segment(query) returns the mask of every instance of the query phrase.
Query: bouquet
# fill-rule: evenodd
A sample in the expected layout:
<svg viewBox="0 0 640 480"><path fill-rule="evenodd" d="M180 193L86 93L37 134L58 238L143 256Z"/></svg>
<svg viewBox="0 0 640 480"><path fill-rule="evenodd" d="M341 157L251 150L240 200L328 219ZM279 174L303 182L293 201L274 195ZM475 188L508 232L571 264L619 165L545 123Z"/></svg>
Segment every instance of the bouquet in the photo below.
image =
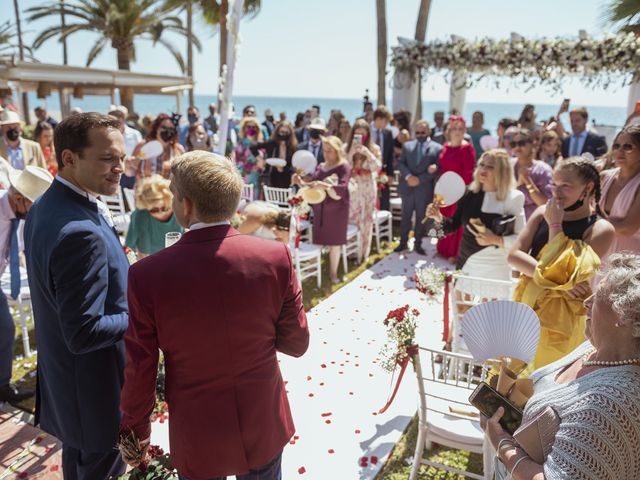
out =
<svg viewBox="0 0 640 480"><path fill-rule="evenodd" d="M406 365L408 357L416 348L415 341L415 337L417 325L418 310L414 308L410 309L409 304L390 311L382 322L387 330L387 335L388 339L381 351L382 360L380 364L383 369L389 372L393 372L397 365Z"/></svg>
<svg viewBox="0 0 640 480"><path fill-rule="evenodd" d="M144 458L139 465L118 478L118 480L177 480L178 477L170 462L170 455L166 453L159 447L155 445L150 445L147 450ZM143 449L131 433L130 435L122 436L120 442L120 449L124 457L131 458L142 457L143 453Z"/></svg>
<svg viewBox="0 0 640 480"><path fill-rule="evenodd" d="M291 205L293 211L301 218L306 218L306 214L310 211L310 206L301 196L297 195L290 198L286 201Z"/></svg>
<svg viewBox="0 0 640 480"><path fill-rule="evenodd" d="M389 183L389 177L383 172L379 172L376 177L376 181L377 189L379 190L383 190L388 187L387 186Z"/></svg>
<svg viewBox="0 0 640 480"><path fill-rule="evenodd" d="M416 268L414 277L417 290L426 295L427 295L427 300L436 302L441 301L444 293L446 283L450 282L452 277L452 272L439 269L432 263L425 267Z"/></svg>

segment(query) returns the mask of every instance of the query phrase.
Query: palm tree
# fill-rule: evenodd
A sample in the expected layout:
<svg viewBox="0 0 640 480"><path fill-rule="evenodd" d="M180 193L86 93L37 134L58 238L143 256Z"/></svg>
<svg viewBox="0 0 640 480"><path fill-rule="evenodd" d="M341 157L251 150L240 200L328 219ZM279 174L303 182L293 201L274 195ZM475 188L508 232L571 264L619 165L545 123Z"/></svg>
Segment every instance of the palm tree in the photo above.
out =
<svg viewBox="0 0 640 480"><path fill-rule="evenodd" d="M89 31L99 33L100 37L92 47L87 58L86 65L90 66L108 43L116 50L118 69L130 71L131 61L135 59L135 41L139 39L150 40L154 45L159 44L165 47L175 59L183 72L185 71L184 61L180 52L161 35L166 32L174 32L189 38L197 48L201 48L199 40L183 27L181 19L173 14L172 9L154 0L69 0L65 3L60 3L56 5L46 4L27 9L30 14L29 21L33 21L50 16L71 18L73 22L65 25L57 24L42 31L34 42L33 47L38 48L50 39L59 36L61 41L77 31ZM124 87L121 91L121 102L133 112L133 92Z"/></svg>
<svg viewBox="0 0 640 480"><path fill-rule="evenodd" d="M606 21L614 25L618 25L621 32L630 32L640 36L640 2L637 0L613 0L604 8L606 8L604 16Z"/></svg>
<svg viewBox="0 0 640 480"><path fill-rule="evenodd" d="M426 32L431 4L431 0L421 0L418 15L415 34L415 40L425 43L426 38ZM416 110L416 115L414 121L416 121L422 118L422 98L421 94L422 88L422 72L418 72L418 102Z"/></svg>
<svg viewBox="0 0 640 480"><path fill-rule="evenodd" d="M385 0L376 0L377 24L377 46L378 52L377 56L378 66L377 105L386 105L386 74L387 52L387 36L386 13L386 4Z"/></svg>

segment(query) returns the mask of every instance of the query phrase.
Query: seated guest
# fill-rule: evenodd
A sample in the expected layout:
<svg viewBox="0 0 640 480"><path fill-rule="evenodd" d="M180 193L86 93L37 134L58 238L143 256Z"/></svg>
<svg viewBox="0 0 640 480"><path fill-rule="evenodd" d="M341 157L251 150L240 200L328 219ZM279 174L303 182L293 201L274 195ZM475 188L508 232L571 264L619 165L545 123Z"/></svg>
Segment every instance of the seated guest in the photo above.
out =
<svg viewBox="0 0 640 480"><path fill-rule="evenodd" d="M570 118L572 133L563 140L562 145L562 156L566 158L570 156L578 156L584 153L590 153L597 158L607 153L607 146L605 137L587 130L588 116L588 111L584 107L573 109L570 113Z"/></svg>
<svg viewBox="0 0 640 480"><path fill-rule="evenodd" d="M258 200L250 203L245 206L241 214L242 221L237 230L242 234L253 235L268 239L280 241L288 245L289 241L290 233L291 214L280 210L276 204Z"/></svg>
<svg viewBox="0 0 640 480"><path fill-rule="evenodd" d="M243 181L234 164L224 157L206 152L196 151L184 154L172 164L171 179L174 211L181 225L189 229L176 244L136 263L129 270L129 328L125 336L126 361L122 399L121 448L139 440L145 450L148 446L151 430L149 415L156 400L155 391L159 352L165 354L166 392L171 411L169 432L172 464L183 479L200 480L234 475L249 479L280 479L282 451L295 432L285 387L278 364L277 352L296 357L303 355L308 347L309 333L300 290L288 247L281 243L241 234L229 225L239 203ZM127 456L124 461L137 466L143 459L141 455Z"/></svg>
<svg viewBox="0 0 640 480"><path fill-rule="evenodd" d="M136 252L139 259L157 252L165 247L165 234L171 232L183 232L171 208L172 194L169 188L169 181L158 175L154 175L141 180L136 187L136 208L131 215L131 220L124 244Z"/></svg>
<svg viewBox="0 0 640 480"><path fill-rule="evenodd" d="M539 344L534 363L538 368L558 360L583 342L585 317L582 301L591 293L589 282L595 275L600 263L600 259L608 250L614 238L615 232L613 226L599 216L600 186L599 174L592 161L581 157L574 157L560 161L556 166L553 175L553 197L547 204L538 208L531 216L509 252L509 263L522 273L513 299L532 307L540 319L541 329ZM592 206L594 200L596 207Z"/></svg>
<svg viewBox="0 0 640 480"><path fill-rule="evenodd" d="M486 423L486 435L502 463L497 470L496 479L508 478L509 472L514 480L562 479L601 480L630 480L640 478L640 457L637 452L637 441L640 437L640 281L640 255L629 253L612 255L610 265L596 293L585 300L587 341L563 358L550 365L533 372L534 393L525 406L523 422L531 421L546 408L551 407L559 417L559 428L553 440L551 451L542 464L536 462L521 448L515 444L512 437L502 429L499 421L504 412L501 407Z"/></svg>

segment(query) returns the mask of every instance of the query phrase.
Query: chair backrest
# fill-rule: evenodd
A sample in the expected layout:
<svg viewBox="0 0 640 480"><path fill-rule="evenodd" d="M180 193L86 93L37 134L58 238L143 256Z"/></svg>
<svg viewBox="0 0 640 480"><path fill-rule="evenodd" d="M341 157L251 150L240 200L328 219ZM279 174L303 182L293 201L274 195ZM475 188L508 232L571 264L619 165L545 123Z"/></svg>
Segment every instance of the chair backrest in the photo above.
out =
<svg viewBox="0 0 640 480"><path fill-rule="evenodd" d="M271 187L264 185L263 188L265 196L265 201L275 204L284 209L289 210L291 209L291 205L288 202L289 198L294 194L291 188L283 188Z"/></svg>
<svg viewBox="0 0 640 480"><path fill-rule="evenodd" d="M464 293L462 301L458 303L469 305L475 305L482 302L492 300L511 300L515 285L514 281L495 280L486 278L469 276L462 274L453 274L452 278L454 289Z"/></svg>
<svg viewBox="0 0 640 480"><path fill-rule="evenodd" d="M121 188L119 187L115 195L111 196L101 195L100 198L107 206L112 215L124 215L126 211L125 209L124 200Z"/></svg>
<svg viewBox="0 0 640 480"><path fill-rule="evenodd" d="M252 184L244 184L242 190L241 195L241 199L243 199L249 201L253 201L254 199L254 185Z"/></svg>
<svg viewBox="0 0 640 480"><path fill-rule="evenodd" d="M134 189L124 188L121 190L123 191L125 200L130 211L132 211L136 209L135 200L135 193Z"/></svg>
<svg viewBox="0 0 640 480"><path fill-rule="evenodd" d="M397 197L398 195L398 186L400 178L400 171L398 170L394 170L394 174L392 179L390 179L389 184L389 189L390 197Z"/></svg>

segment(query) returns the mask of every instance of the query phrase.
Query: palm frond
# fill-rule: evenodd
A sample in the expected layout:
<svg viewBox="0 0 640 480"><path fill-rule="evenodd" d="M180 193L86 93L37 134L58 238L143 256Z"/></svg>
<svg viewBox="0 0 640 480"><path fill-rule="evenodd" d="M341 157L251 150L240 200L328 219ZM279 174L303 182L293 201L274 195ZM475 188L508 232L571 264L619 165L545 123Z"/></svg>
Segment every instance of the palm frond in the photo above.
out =
<svg viewBox="0 0 640 480"><path fill-rule="evenodd" d="M100 37L102 38L98 39L90 51L87 58L86 62L86 66L89 67L100 53L102 52L108 41L108 39L104 37Z"/></svg>
<svg viewBox="0 0 640 480"><path fill-rule="evenodd" d="M629 32L640 33L640 1L636 0L611 0L603 9L602 19L604 23L612 26L616 26L621 32Z"/></svg>

